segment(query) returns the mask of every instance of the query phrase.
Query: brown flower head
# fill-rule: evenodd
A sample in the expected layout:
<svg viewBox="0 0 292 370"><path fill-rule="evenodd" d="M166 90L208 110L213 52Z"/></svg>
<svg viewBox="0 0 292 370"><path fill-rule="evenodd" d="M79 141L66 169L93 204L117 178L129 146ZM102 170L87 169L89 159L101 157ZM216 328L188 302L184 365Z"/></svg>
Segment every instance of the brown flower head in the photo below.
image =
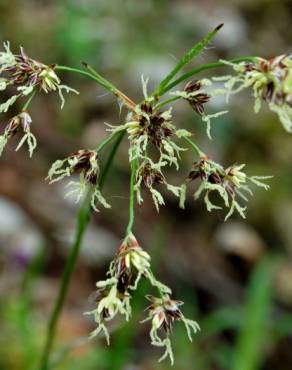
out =
<svg viewBox="0 0 292 370"><path fill-rule="evenodd" d="M9 86L15 87L16 93L9 98L6 102L0 104L0 112L7 112L8 110L15 102L19 97L26 96L32 93L37 87L46 93L54 91L58 91L61 101L61 108L64 104L64 99L62 91L79 93L77 91L65 85L62 85L60 80L55 71L55 65L46 65L27 56L23 48L21 46L19 54L13 54L10 49L10 45L8 41L7 43L4 43L4 51L0 51L0 90L3 91Z"/></svg>
<svg viewBox="0 0 292 370"><path fill-rule="evenodd" d="M136 175L137 180L141 177L144 184L147 188L151 188L154 185L161 184L165 183L165 178L162 172L158 169L152 166L150 162L147 162L144 166L140 168Z"/></svg>
<svg viewBox="0 0 292 370"><path fill-rule="evenodd" d="M137 121L139 124L138 136L146 134L149 138L149 139L156 147L160 147L163 140L168 138L173 135L173 129L171 123L171 116L165 112L159 112L153 109L151 103L147 102L141 105L140 110L137 116Z"/></svg>
<svg viewBox="0 0 292 370"><path fill-rule="evenodd" d="M242 170L245 165L233 165L225 169L219 164L205 157L201 157L199 161L194 163L192 169L187 178L187 182L188 182L198 179L202 180L200 185L194 194L194 198L198 199L202 193L205 193L204 200L208 211L221 208L210 201L209 197L210 193L217 192L224 202L225 207L230 209L224 220L229 218L236 209L244 219L246 207L242 207L237 201L237 197L239 197L246 201L248 200L246 194L252 195L252 192L249 186L248 181L267 190L270 187L260 180L270 178L270 176L247 176ZM182 187L181 203L180 204L183 209L184 206L186 185L185 183Z"/></svg>
<svg viewBox="0 0 292 370"><path fill-rule="evenodd" d="M71 169L72 173L83 173L86 181L92 185L96 185L99 173L98 159L98 155L96 151L92 150L79 150L69 156L69 160L72 164Z"/></svg>
<svg viewBox="0 0 292 370"><path fill-rule="evenodd" d="M186 94L185 99L189 102L191 106L199 115L203 115L205 112L204 108L204 104L208 102L210 100L211 96L206 93L200 91L202 87L202 83L197 80L192 81L188 82L184 89L184 91Z"/></svg>
<svg viewBox="0 0 292 370"><path fill-rule="evenodd" d="M148 315L152 318L152 325L156 330L163 329L168 336L172 331L173 325L175 321L179 321L184 317L179 307L183 305L183 302L170 299L169 295L165 295L161 298L158 298L151 295L147 295L146 298L152 303L145 309L148 311Z"/></svg>
<svg viewBox="0 0 292 370"><path fill-rule="evenodd" d="M98 186L99 167L98 160L98 153L94 150L79 150L63 160L58 160L53 163L48 173L48 178L51 184L73 174L79 174L80 176L79 182L77 181L70 181L68 185L75 187L67 193L66 196L73 194L76 194L76 202L78 202L84 194L88 185L91 185L94 189L91 196L91 204L94 210L98 211L96 207L97 202L101 203L106 208L110 208L110 206L103 197Z"/></svg>
<svg viewBox="0 0 292 370"><path fill-rule="evenodd" d="M285 54L267 60L262 58L254 58L254 62L244 62L237 64L225 61L222 62L232 67L238 73L234 76L222 76L217 80L225 81L223 92L226 96L227 100L231 94L235 94L249 87L253 88L253 93L255 100L254 109L256 113L260 111L262 101L267 102L270 109L276 113L284 127L288 132L292 132L292 91L291 87L292 81L292 55L285 55Z"/></svg>
<svg viewBox="0 0 292 370"><path fill-rule="evenodd" d="M116 277L118 280L118 287L119 291L124 292L128 289L136 289L137 285L139 281L142 276L148 276L150 265L150 257L148 253L144 251L137 241L133 234L129 234L125 239L121 245L115 257L110 270L111 275Z"/></svg>

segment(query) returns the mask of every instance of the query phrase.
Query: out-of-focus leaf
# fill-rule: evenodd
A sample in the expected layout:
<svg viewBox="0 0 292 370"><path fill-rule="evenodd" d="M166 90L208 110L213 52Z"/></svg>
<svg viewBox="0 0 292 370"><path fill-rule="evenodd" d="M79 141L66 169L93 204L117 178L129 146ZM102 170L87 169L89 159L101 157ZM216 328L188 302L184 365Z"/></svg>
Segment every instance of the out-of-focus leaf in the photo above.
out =
<svg viewBox="0 0 292 370"><path fill-rule="evenodd" d="M266 256L256 268L251 278L248 289L248 295L244 313L242 327L239 333L233 359L233 364L230 369L237 370L258 370L263 358L263 352L265 345L269 339L269 333L268 324L270 311L272 304L271 282L276 262L275 258L272 256Z"/></svg>

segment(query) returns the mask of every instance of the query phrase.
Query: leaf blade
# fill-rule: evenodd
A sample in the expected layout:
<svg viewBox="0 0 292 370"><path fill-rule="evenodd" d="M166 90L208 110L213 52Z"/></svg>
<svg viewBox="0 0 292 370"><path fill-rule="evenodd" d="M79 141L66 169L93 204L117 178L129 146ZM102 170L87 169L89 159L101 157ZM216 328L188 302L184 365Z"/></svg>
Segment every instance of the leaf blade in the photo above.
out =
<svg viewBox="0 0 292 370"><path fill-rule="evenodd" d="M168 84L181 69L186 65L194 58L199 55L202 50L206 47L215 36L219 30L223 27L223 23L219 25L204 38L199 42L193 46L190 50L186 52L176 65L164 79L163 79L155 90L153 95L157 95L160 96L160 94L164 87L168 85Z"/></svg>

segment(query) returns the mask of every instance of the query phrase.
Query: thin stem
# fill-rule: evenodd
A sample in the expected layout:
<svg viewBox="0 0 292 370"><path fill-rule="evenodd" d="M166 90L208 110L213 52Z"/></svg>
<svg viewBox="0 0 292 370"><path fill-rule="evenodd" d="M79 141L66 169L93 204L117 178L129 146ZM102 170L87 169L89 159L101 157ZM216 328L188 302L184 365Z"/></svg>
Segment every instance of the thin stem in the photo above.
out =
<svg viewBox="0 0 292 370"><path fill-rule="evenodd" d="M49 370L49 360L55 335L58 321L64 302L68 288L71 276L75 267L81 246L82 241L92 212L90 205L91 191L89 191L82 203L79 210L77 224L77 230L74 242L70 251L70 253L65 265L60 287L56 301L48 324L46 338L44 347L41 359L40 370ZM99 188L102 188L111 166L113 160L120 143L125 132L121 132L112 148L99 180Z"/></svg>
<svg viewBox="0 0 292 370"><path fill-rule="evenodd" d="M31 94L25 104L23 105L22 110L25 111L26 111L31 102L37 91L36 92L36 88Z"/></svg>
<svg viewBox="0 0 292 370"><path fill-rule="evenodd" d="M222 67L226 67L226 64L222 62L216 62L214 63L206 64L195 68L184 74L163 88L161 92L161 95L163 95L177 85L187 79L203 71L205 71L211 69ZM242 57L235 59L229 61L229 62L234 63L238 63L246 61L254 62L255 58L256 57L247 56L249 57Z"/></svg>
<svg viewBox="0 0 292 370"><path fill-rule="evenodd" d="M131 161L131 169L130 188L130 192L129 211L129 220L126 232L127 235L129 235L132 231L133 226L134 222L134 216L135 196L135 181L137 166L137 158L136 158Z"/></svg>
<svg viewBox="0 0 292 370"><path fill-rule="evenodd" d="M179 96L176 96L172 97L161 102L155 106L155 109L158 109L174 101L181 99L181 97Z"/></svg>
<svg viewBox="0 0 292 370"><path fill-rule="evenodd" d="M99 74L91 67L87 64L85 64L86 68L88 68L90 72L85 71L77 68L74 68L66 66L57 65L55 68L57 70L62 70L76 73L84 75L91 78L92 79L100 85L112 93L117 97L122 100L129 109L133 111L135 109L136 105L133 101L118 89L111 83L104 78Z"/></svg>
<svg viewBox="0 0 292 370"><path fill-rule="evenodd" d="M123 132L124 134L125 130L120 130L122 131L114 132L108 136L105 140L100 143L96 149L97 154L98 153L102 151L114 138L118 136L122 138L124 136L120 134Z"/></svg>
<svg viewBox="0 0 292 370"><path fill-rule="evenodd" d="M116 96L120 99L124 101L124 102L130 110L135 110L136 107L136 103L135 103L126 95L122 92L116 87L112 84L106 80L91 66L87 63L83 63L86 68L94 75L99 79L100 79L106 84L109 86L109 90Z"/></svg>
<svg viewBox="0 0 292 370"><path fill-rule="evenodd" d="M194 149L194 150L198 155L198 156L202 157L205 156L204 152L202 152L196 144L189 138L185 136L185 137L182 138Z"/></svg>
<svg viewBox="0 0 292 370"><path fill-rule="evenodd" d="M117 150L125 134L125 130L118 132L118 135L116 141L113 146L108 156L107 160L101 173L99 177L99 188L102 189L104 185L107 175L112 163Z"/></svg>

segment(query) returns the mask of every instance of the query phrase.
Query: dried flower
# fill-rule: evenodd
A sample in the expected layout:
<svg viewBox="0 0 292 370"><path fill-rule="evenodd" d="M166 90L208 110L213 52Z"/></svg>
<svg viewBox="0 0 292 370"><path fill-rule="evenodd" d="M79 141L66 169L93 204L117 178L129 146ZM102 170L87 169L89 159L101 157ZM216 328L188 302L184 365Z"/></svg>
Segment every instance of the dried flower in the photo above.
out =
<svg viewBox="0 0 292 370"><path fill-rule="evenodd" d="M94 190L91 196L91 204L94 210L98 211L96 207L96 203L99 202L106 208L110 208L110 206L102 195L98 187L97 182L99 174L98 155L96 151L92 150L79 150L63 160L58 160L53 163L48 173L48 179L50 180L50 184L61 180L64 178L76 173L80 174L79 182L75 181L70 181L68 185L76 188L67 193L66 196L76 194L76 202L78 202L84 194L88 185L94 186Z"/></svg>
<svg viewBox="0 0 292 370"><path fill-rule="evenodd" d="M244 192L253 195L253 194L248 184L248 181L267 190L270 187L260 180L271 178L271 176L256 176L248 177L242 170L246 164L229 166L226 170L219 164L205 157L201 157L199 161L194 163L192 169L187 178L187 182L198 179L202 181L193 198L198 199L203 192L205 192L204 201L208 211L215 209L221 209L221 207L213 204L209 198L210 192L217 192L223 200L225 207L229 208L229 211L225 218L226 221L236 209L244 219L246 207L241 207L236 198L239 197L246 201L248 200ZM182 196L180 204L183 209L184 206L186 183L182 187Z"/></svg>
<svg viewBox="0 0 292 370"><path fill-rule="evenodd" d="M206 115L204 106L211 98L211 94L207 93L204 87L211 86L212 82L208 79L202 79L204 80L196 81L198 80L188 82L183 91L176 91L170 94L183 98L188 101L191 106L194 110L197 113L201 116L202 120L206 125L207 136L211 139L211 120L229 112L227 111L221 111L214 114Z"/></svg>
<svg viewBox="0 0 292 370"><path fill-rule="evenodd" d="M6 126L4 132L0 137L0 155L1 155L9 139L21 130L22 130L24 134L17 147L16 150L19 150L22 145L27 142L30 157L32 156L33 152L37 145L36 137L31 133L30 127L32 122L31 116L26 111L22 111L21 113L11 119Z"/></svg>
<svg viewBox="0 0 292 370"><path fill-rule="evenodd" d="M149 295L145 297L152 303L147 307L148 317L143 322L150 320L152 324L150 332L151 344L160 347L165 347L165 352L159 360L160 362L169 356L172 366L174 361L174 360L170 338L169 339L175 321L179 321L183 322L186 328L189 339L192 341L192 333L196 333L200 328L197 322L185 318L180 308L183 304L183 302L174 300L171 299L167 293L160 298Z"/></svg>
<svg viewBox="0 0 292 370"><path fill-rule="evenodd" d="M224 63L231 66L238 74L234 76L225 76L214 79L218 80L225 81L225 88L223 91L226 95L227 101L231 94L235 94L246 88L252 87L255 100L254 109L256 113L260 110L262 100L268 103L270 109L277 114L286 131L292 132L292 55L286 55L284 54L268 60L261 58L255 58L254 62L243 62L238 64L234 64L226 61Z"/></svg>
<svg viewBox="0 0 292 370"><path fill-rule="evenodd" d="M10 49L10 45L9 42L4 43L4 51L0 52L0 75L5 72L5 77L0 79L0 89L1 91L5 90L8 86L16 87L17 93L11 97L4 103L0 104L0 112L7 112L10 106L14 104L16 100L20 97L29 95L37 87L46 93L54 91L58 91L61 101L61 107L63 107L65 101L64 100L63 91L78 93L77 91L65 85L62 85L60 80L55 71L55 65L49 65L49 66L28 57L22 47L20 49L20 54L13 54Z"/></svg>

